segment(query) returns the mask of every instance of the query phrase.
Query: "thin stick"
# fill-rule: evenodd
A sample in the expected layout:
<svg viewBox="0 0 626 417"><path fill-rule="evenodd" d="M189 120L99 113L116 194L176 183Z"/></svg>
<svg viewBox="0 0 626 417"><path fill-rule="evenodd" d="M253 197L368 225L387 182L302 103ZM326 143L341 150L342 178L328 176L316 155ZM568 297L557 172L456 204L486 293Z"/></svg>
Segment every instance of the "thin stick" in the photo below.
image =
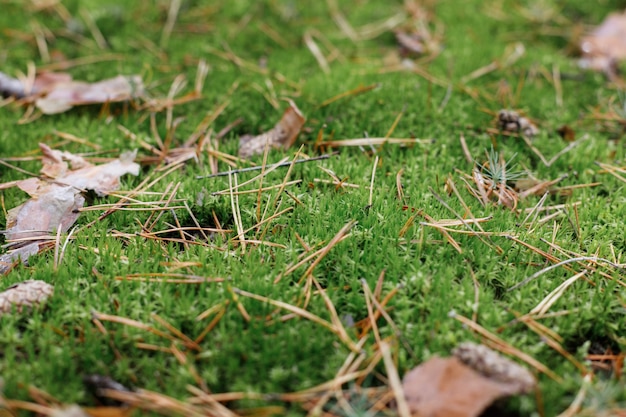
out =
<svg viewBox="0 0 626 417"><path fill-rule="evenodd" d="M337 155L339 152L333 152L333 153L321 155L316 157L299 159L295 161L281 163L269 165L265 165L266 169L284 167L299 163L309 162L328 159L333 156ZM200 176L196 176L196 179L211 178L252 171L261 170L264 168L263 166L253 166L234 170L219 172L215 174Z"/></svg>
<svg viewBox="0 0 626 417"><path fill-rule="evenodd" d="M180 0L171 0L166 22L163 28L160 41L160 47L166 47L175 24L182 1Z"/></svg>
<svg viewBox="0 0 626 417"><path fill-rule="evenodd" d="M388 343L384 342L380 344L380 350L382 354L384 362L387 372L387 376L389 380L389 384L394 394L397 403L398 413L400 417L411 417L410 409L407 403L397 369L393 361Z"/></svg>
<svg viewBox="0 0 626 417"><path fill-rule="evenodd" d="M378 165L379 159L379 158L378 154L375 158L373 167L372 172L370 184L370 190L368 202L368 207L371 207L373 203L373 190L376 171Z"/></svg>

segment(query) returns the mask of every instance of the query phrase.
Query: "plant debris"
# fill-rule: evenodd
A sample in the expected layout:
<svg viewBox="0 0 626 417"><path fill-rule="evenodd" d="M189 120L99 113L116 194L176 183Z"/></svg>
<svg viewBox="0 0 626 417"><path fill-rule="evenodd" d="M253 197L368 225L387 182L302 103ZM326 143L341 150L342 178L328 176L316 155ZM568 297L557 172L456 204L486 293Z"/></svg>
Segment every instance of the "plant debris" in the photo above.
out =
<svg viewBox="0 0 626 417"><path fill-rule="evenodd" d="M119 75L115 77L92 83L81 81L74 81L68 73L57 73L45 72L38 75L31 85L0 72L0 94L5 97L10 96L23 100L27 103L32 103L45 114L53 114L65 112L76 105L82 105L120 102L142 97L145 93L142 78L137 75L125 76Z"/></svg>
<svg viewBox="0 0 626 417"><path fill-rule="evenodd" d="M400 53L402 56L413 55L422 55L426 50L423 37L418 33L414 32L412 33L400 30L395 31L395 36L398 43L400 49Z"/></svg>
<svg viewBox="0 0 626 417"><path fill-rule="evenodd" d="M602 23L598 26L589 34L582 38L580 46L582 57L579 61L579 65L583 68L606 73L610 78L614 78L617 74L617 68L618 62L626 59L626 12L609 14Z"/></svg>
<svg viewBox="0 0 626 417"><path fill-rule="evenodd" d="M503 109L498 112L497 123L500 130L513 133L520 133L530 138L536 136L539 132L539 130L535 124L529 119L520 115L517 111Z"/></svg>
<svg viewBox="0 0 626 417"><path fill-rule="evenodd" d="M465 342L456 347L453 351L454 356L460 360L466 365L487 378L507 384L513 385L519 393L529 393L536 387L536 381L534 377L527 369L523 367L483 345L470 342Z"/></svg>
<svg viewBox="0 0 626 417"><path fill-rule="evenodd" d="M574 142L576 138L576 133L574 129L573 129L568 125L563 125L557 129L557 132L562 139L568 142Z"/></svg>
<svg viewBox="0 0 626 417"><path fill-rule="evenodd" d="M403 387L407 403L412 414L423 416L469 417L478 416L497 399L514 395L525 394L533 390L535 386L534 377L527 370L484 346L464 342L454 351L455 357L447 358L434 357L408 372L403 378Z"/></svg>
<svg viewBox="0 0 626 417"><path fill-rule="evenodd" d="M27 280L11 286L2 292L0 292L0 315L11 312L14 307L16 311L21 312L25 309L31 309L36 306L44 304L47 300L53 294L54 290L53 286L41 280Z"/></svg>
<svg viewBox="0 0 626 417"><path fill-rule="evenodd" d="M17 260L19 256L23 262L35 252L34 245L38 242L44 242L50 239L51 233L56 231L65 232L75 223L85 202L82 192L92 190L101 197L118 188L120 176L127 174L138 175L140 166L133 162L137 152L125 152L120 158L108 163L96 166L88 162L81 157L70 153L53 150L44 144L40 144L43 155L41 172L44 178L32 178L17 182L16 185L32 197L28 201L8 211L6 229L3 233L9 242L9 247L13 249L22 247L27 242L29 250L6 254L1 260L5 264ZM0 264L0 271L4 271Z"/></svg>
<svg viewBox="0 0 626 417"><path fill-rule="evenodd" d="M285 111L280 121L270 130L258 136L246 135L240 138L239 156L244 158L263 153L266 146L287 149L292 146L300 132L304 124L306 119L293 101L288 100L289 106Z"/></svg>
<svg viewBox="0 0 626 417"><path fill-rule="evenodd" d="M519 180L523 174L513 170L513 166L511 160L507 161L497 152L492 149L487 156L488 160L483 165L477 162L472 173L471 179L476 186L476 190L466 182L471 193L485 206L491 201L495 201L498 205L502 205L514 210L517 206L519 198L518 194L508 183L512 181Z"/></svg>
<svg viewBox="0 0 626 417"><path fill-rule="evenodd" d="M96 374L86 375L83 378L83 382L88 389L102 404L111 406L112 405L122 405L123 403L109 398L103 395L105 390L110 390L124 392L131 392L129 389L109 376Z"/></svg>

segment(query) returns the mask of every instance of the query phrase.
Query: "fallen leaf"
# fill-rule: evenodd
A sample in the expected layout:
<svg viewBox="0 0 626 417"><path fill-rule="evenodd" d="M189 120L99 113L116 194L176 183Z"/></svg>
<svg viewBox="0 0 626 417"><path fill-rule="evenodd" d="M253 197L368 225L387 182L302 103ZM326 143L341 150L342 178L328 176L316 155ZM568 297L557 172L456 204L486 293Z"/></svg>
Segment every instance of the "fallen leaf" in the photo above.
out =
<svg viewBox="0 0 626 417"><path fill-rule="evenodd" d="M120 184L120 177L126 174L139 175L139 165L133 162L137 152L125 152L118 159L102 165L93 165L82 158L73 154L50 149L46 144L39 144L43 154L42 178L30 178L14 184L30 195L31 199L7 212L7 222L4 234L8 241L12 241L9 246L13 249L23 246L25 239L30 239L30 244L47 241L51 233L57 231L66 232L75 222L80 214L79 210L84 204L85 200L82 193L87 190L92 190L101 197L118 188ZM0 271L5 272L11 267L6 264L11 264L19 258L24 262L34 251L29 249L10 253L0 256Z"/></svg>
<svg viewBox="0 0 626 417"><path fill-rule="evenodd" d="M498 113L497 124L501 130L514 133L521 133L528 137L535 137L539 132L539 130L535 124L529 119L520 115L515 111L502 109Z"/></svg>
<svg viewBox="0 0 626 417"><path fill-rule="evenodd" d="M580 46L582 57L578 64L583 68L604 72L610 76L615 75L617 70L617 63L622 60L626 59L626 12L609 14L602 23L589 34L582 38Z"/></svg>
<svg viewBox="0 0 626 417"><path fill-rule="evenodd" d="M54 290L53 286L39 280L27 280L11 286L0 293L0 315L11 312L15 308L19 313L26 309L31 309L46 302L47 299L53 294Z"/></svg>
<svg viewBox="0 0 626 417"><path fill-rule="evenodd" d="M305 122L305 118L294 102L288 99L290 105L285 111L280 121L270 130L258 136L245 135L240 138L239 157L246 158L256 154L262 154L267 144L271 147L287 149L293 145Z"/></svg>
<svg viewBox="0 0 626 417"><path fill-rule="evenodd" d="M497 399L528 392L534 385L534 380L528 371L485 347L477 347L464 344L457 349L456 355L461 357L444 358L434 357L408 372L403 379L403 389L411 414L423 417L471 417L478 416ZM522 370L511 371L511 365ZM532 379L532 386L527 378L529 374ZM471 363L471 367L463 362Z"/></svg>
<svg viewBox="0 0 626 417"><path fill-rule="evenodd" d="M4 254L0 255L0 275L3 275L7 273L21 260L25 263L30 256L38 253L40 249L38 241L12 250Z"/></svg>
<svg viewBox="0 0 626 417"><path fill-rule="evenodd" d="M64 112L76 105L83 105L126 101L144 96L144 89L142 78L137 75L125 76L119 75L113 78L107 79L93 83L73 80L70 74L63 73L44 72L37 75L31 86L27 86L20 80L11 77L0 72L0 94L4 96L11 96L22 99L28 103L33 102L45 114L54 114Z"/></svg>
<svg viewBox="0 0 626 417"><path fill-rule="evenodd" d="M108 163L96 166L75 155L66 152L54 151L44 144L39 144L44 155L41 173L45 175L45 179L31 178L17 183L18 187L29 194L32 198L25 203L8 211L7 216L7 227L4 233L8 240L36 237L59 230L64 233L74 224L79 215L78 209L84 205L85 200L81 193L86 190L94 190L98 196L102 196L118 188L120 177L126 174L139 175L139 165L133 162L136 152L129 152L122 154L120 158ZM79 165L80 169L71 169Z"/></svg>

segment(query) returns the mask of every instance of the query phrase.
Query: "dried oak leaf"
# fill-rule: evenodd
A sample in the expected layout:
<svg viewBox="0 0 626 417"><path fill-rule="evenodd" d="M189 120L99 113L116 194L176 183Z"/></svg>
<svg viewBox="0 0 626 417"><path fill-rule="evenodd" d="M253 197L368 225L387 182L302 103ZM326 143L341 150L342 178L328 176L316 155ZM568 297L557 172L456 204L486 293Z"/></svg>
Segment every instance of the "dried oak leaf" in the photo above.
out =
<svg viewBox="0 0 626 417"><path fill-rule="evenodd" d="M620 13L613 13L607 16L604 21L589 34L582 38L580 48L582 53L582 57L578 64L583 68L604 72L610 75L615 75L616 72L617 62L626 59L626 12Z"/></svg>
<svg viewBox="0 0 626 417"><path fill-rule="evenodd" d="M11 312L14 307L19 313L25 309L29 309L42 304L53 294L53 286L43 281L37 280L28 280L13 285L0 293L0 315Z"/></svg>
<svg viewBox="0 0 626 417"><path fill-rule="evenodd" d="M539 130L535 124L529 119L520 115L515 111L502 109L498 112L497 123L500 130L515 133L521 133L530 138L536 136L539 132Z"/></svg>
<svg viewBox="0 0 626 417"><path fill-rule="evenodd" d="M287 149L293 145L305 122L305 118L294 102L288 99L289 106L285 111L280 121L270 130L258 136L247 135L240 137L239 157L246 158L258 154L262 154L267 144L271 147Z"/></svg>
<svg viewBox="0 0 626 417"><path fill-rule="evenodd" d="M479 366L482 370L487 369L486 375L466 365L458 357L444 358L434 357L410 371L404 376L403 387L408 406L412 414L422 417L473 417L478 416L491 404L497 399L526 392L527 386L515 380L497 379L501 372L492 372L490 366ZM465 350L461 349L460 355L464 357ZM489 365L493 357L486 360ZM496 365L495 370L501 369Z"/></svg>

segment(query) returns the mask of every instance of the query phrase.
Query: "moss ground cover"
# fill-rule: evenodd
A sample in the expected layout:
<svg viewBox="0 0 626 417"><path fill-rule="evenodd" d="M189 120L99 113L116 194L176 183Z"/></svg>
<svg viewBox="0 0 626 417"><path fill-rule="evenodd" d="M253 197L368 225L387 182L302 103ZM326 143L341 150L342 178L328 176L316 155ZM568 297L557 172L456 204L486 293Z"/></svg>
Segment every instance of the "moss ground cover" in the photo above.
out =
<svg viewBox="0 0 626 417"><path fill-rule="evenodd" d="M597 24L620 2L494 1L426 1L413 16L414 3L376 0L347 2L236 1L62 2L62 6L1 0L0 60L3 72L14 75L32 63L38 68L61 68L77 79L94 81L122 74L141 74L161 109L125 105L87 106L23 123L24 109L10 104L0 108L1 183L27 178L19 169L39 172L38 142L98 160L139 148L140 176L123 178L120 194L90 200L56 268L54 248L29 259L29 266L18 266L0 279L0 290L27 279L42 279L56 288L44 309L0 316L0 368L6 401L34 401L32 386L65 404L100 405L83 380L84 375L103 374L125 385L180 400L180 407L162 406L160 411L191 415L209 394L236 393L221 402L233 411L303 415L316 406L333 415L360 415L358 410L393 414L390 399L375 406L387 384L379 339L388 342L400 375L436 354L446 356L458 343L468 340L487 343L523 362L520 351L550 371L526 363L540 381L537 395L514 398L501 408L514 415L556 415L568 408L581 388L586 373L595 372L580 409L591 415L624 406L623 377L626 326L623 257L626 248L623 161L624 92L615 84L600 74L580 71L570 52L584 24ZM253 192L236 194L233 187L258 176L260 171L204 178L215 164L220 172L232 169L224 155L237 155L238 137L270 130L287 106L282 97L294 100L308 120L294 147L251 158L253 165L331 153L328 159L282 167L240 188ZM179 148L205 120L212 141L226 127L228 132L175 170L154 160L157 134ZM494 121L499 109L517 109L537 124L540 133L530 141L498 130ZM430 49L420 57L401 55L393 30L420 26L431 35ZM164 100L177 76L189 80L179 96L192 90L200 59L210 67L199 99L176 105ZM348 405L334 399L301 393L339 377L348 358L356 375L341 385ZM116 210L101 220L100 215L148 178L155 180L133 198L153 203L151 210ZM511 160L503 179L481 190L472 176L473 170ZM7 211L27 200L22 190L2 189L0 223L5 225ZM564 179L527 196L514 187L512 172L537 182ZM328 146L328 141L388 137L407 140L383 145ZM378 319L376 336L369 318L380 309L370 303L370 289L389 315ZM491 197L510 188L515 204L514 210ZM556 133L565 124L577 133L572 146ZM511 290L515 285L562 261L568 261ZM564 281L585 271L562 292L553 293ZM168 130L168 107L178 127ZM197 283L198 276L219 281ZM488 161L492 148L500 155ZM235 168L251 165L237 160Z"/></svg>

